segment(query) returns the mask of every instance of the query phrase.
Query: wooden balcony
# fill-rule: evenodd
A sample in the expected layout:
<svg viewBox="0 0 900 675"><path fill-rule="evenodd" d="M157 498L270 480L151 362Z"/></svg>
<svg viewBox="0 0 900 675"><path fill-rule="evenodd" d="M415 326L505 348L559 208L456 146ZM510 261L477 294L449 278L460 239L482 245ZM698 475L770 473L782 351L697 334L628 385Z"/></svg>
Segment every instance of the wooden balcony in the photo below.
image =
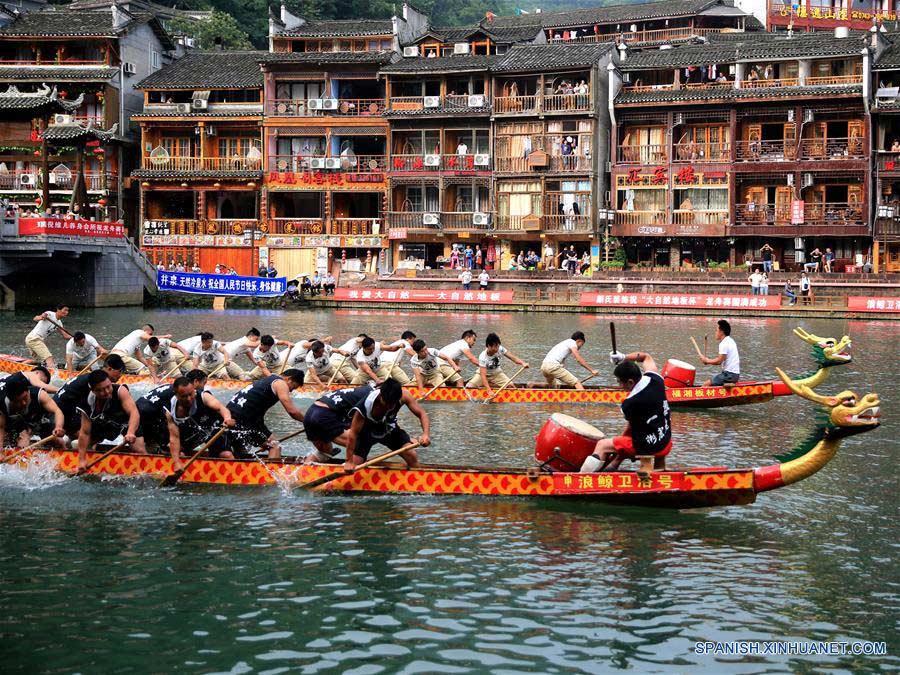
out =
<svg viewBox="0 0 900 675"><path fill-rule="evenodd" d="M388 227L392 229L397 228L401 228L410 231L435 232L440 232L441 228L440 221L426 224L424 221L426 212L416 212L405 211L401 212L388 212L386 218ZM438 213L436 212L427 212L430 213Z"/></svg>
<svg viewBox="0 0 900 675"><path fill-rule="evenodd" d="M668 150L666 145L648 145L623 145L618 147L618 162L624 164L638 164L642 165L657 164L663 164L668 162Z"/></svg>
<svg viewBox="0 0 900 675"><path fill-rule="evenodd" d="M675 41L689 40L695 37L708 35L722 32L721 28L701 28L685 26L662 29L590 34L564 40L560 37L548 38L549 42L553 44L562 43L587 43L608 42L619 36L629 44L638 43L667 43Z"/></svg>
<svg viewBox="0 0 900 675"><path fill-rule="evenodd" d="M387 169L387 159L385 155L359 155L336 157L331 157L296 155L288 156L281 155L269 157L269 171L279 173L300 173L318 171L336 171L348 173L384 173Z"/></svg>
<svg viewBox="0 0 900 675"><path fill-rule="evenodd" d="M451 232L488 232L494 229L492 214L488 213L464 212L435 211L431 212L388 212L387 217L388 227L394 229L400 228L415 232L430 232L434 233ZM426 213L437 215L437 223L426 223ZM475 222L476 216L487 215L487 222Z"/></svg>
<svg viewBox="0 0 900 675"><path fill-rule="evenodd" d="M266 111L269 116L276 117L326 117L330 116L347 117L380 117L385 109L384 99L379 98L349 99L278 99L267 102ZM335 107L324 108L315 103L309 103L313 101L336 101Z"/></svg>
<svg viewBox="0 0 900 675"><path fill-rule="evenodd" d="M704 144L692 143L673 144L673 160L676 162L682 162L701 163L705 162L720 163L731 163L731 145L728 141L719 143L706 143Z"/></svg>
<svg viewBox="0 0 900 675"><path fill-rule="evenodd" d="M676 209L672 211L672 222L676 227L690 225L726 225L729 220L729 210L688 210Z"/></svg>
<svg viewBox="0 0 900 675"><path fill-rule="evenodd" d="M465 94L461 95L453 94L441 96L399 96L390 98L386 112L391 113L420 113L427 114L431 112L437 114L458 113L463 114L467 112L486 114L491 106L490 96L477 94L473 95ZM482 105L468 105L479 101Z"/></svg>
<svg viewBox="0 0 900 675"><path fill-rule="evenodd" d="M542 221L543 217L535 214L524 216L501 215L497 214L494 219L494 229L499 232L518 233L525 233L529 232L538 233L541 231Z"/></svg>
<svg viewBox="0 0 900 675"><path fill-rule="evenodd" d="M351 235L360 236L381 234L381 218L337 218L305 217L287 218L278 216L271 219L266 223L267 233L277 235Z"/></svg>
<svg viewBox="0 0 900 675"><path fill-rule="evenodd" d="M268 234L279 235L316 235L326 233L326 228L325 219L320 217L311 217L289 218L278 217L268 220Z"/></svg>
<svg viewBox="0 0 900 675"><path fill-rule="evenodd" d="M716 237L725 236L729 215L729 210L696 210L676 209L670 212L663 210L627 211L617 210L612 228L612 234L616 236L691 237Z"/></svg>
<svg viewBox="0 0 900 675"><path fill-rule="evenodd" d="M374 235L381 234L381 218L331 218L328 223L328 234L337 235Z"/></svg>
<svg viewBox="0 0 900 675"><path fill-rule="evenodd" d="M589 235L593 233L593 226L591 220L591 216L586 214L578 215L555 214L542 216L542 221L541 232L563 235L568 234L584 234Z"/></svg>
<svg viewBox="0 0 900 675"><path fill-rule="evenodd" d="M517 96L504 96L494 97L493 106L495 114L527 114L531 113L536 114L539 110L539 97L536 95L519 95Z"/></svg>
<svg viewBox="0 0 900 675"><path fill-rule="evenodd" d="M800 140L800 158L806 160L833 160L866 159L867 139L860 137L848 138L810 139Z"/></svg>
<svg viewBox="0 0 900 675"><path fill-rule="evenodd" d="M621 210L617 210L615 215L614 222L615 225L641 226L660 225L668 221L666 210L637 210L633 211Z"/></svg>
<svg viewBox="0 0 900 675"><path fill-rule="evenodd" d="M731 232L736 235L784 237L811 236L869 236L869 228L865 221L863 212L859 206L845 203L807 203L804 210L804 223L793 225L790 205L758 204L751 206L744 204L737 205L735 211L735 223L731 228Z"/></svg>
<svg viewBox="0 0 900 675"><path fill-rule="evenodd" d="M877 156L876 165L879 172L881 173L900 172L900 152L882 151L877 151Z"/></svg>
<svg viewBox="0 0 900 675"><path fill-rule="evenodd" d="M491 159L489 153L479 154L470 153L462 155L457 154L449 155L392 155L389 164L391 171L401 173L405 172L422 173L455 172L487 172L491 170Z"/></svg>
<svg viewBox="0 0 900 675"><path fill-rule="evenodd" d="M840 86L844 85L849 86L862 84L862 74L858 75L828 76L813 76L804 78L806 86Z"/></svg>
<svg viewBox="0 0 900 675"><path fill-rule="evenodd" d="M796 77L791 78L763 79L751 80L745 79L740 82L740 89L756 89L780 87L795 87L800 86L800 79Z"/></svg>
<svg viewBox="0 0 900 675"><path fill-rule="evenodd" d="M762 140L758 141L740 141L735 144L735 162L767 162L794 161L796 157L796 145L793 141L789 142L782 140Z"/></svg>
<svg viewBox="0 0 900 675"><path fill-rule="evenodd" d="M459 232L463 231L476 232L487 232L493 230L493 219L491 214L487 213L478 214L487 216L487 222L483 222L475 223L476 216L476 212L441 212L440 217L441 228L445 231L452 232Z"/></svg>
<svg viewBox="0 0 900 675"><path fill-rule="evenodd" d="M172 157L155 157L143 156L141 168L146 170L167 171L175 171L187 173L196 172L222 172L243 171L258 172L262 170L261 160L242 157L194 157L190 156Z"/></svg>
<svg viewBox="0 0 900 675"><path fill-rule="evenodd" d="M253 219L190 219L156 218L144 217L143 234L196 235L240 235L255 228L260 229L260 221Z"/></svg>
<svg viewBox="0 0 900 675"><path fill-rule="evenodd" d="M531 95L507 96L495 97L493 102L494 114L555 114L589 112L593 110L593 105L590 94L576 94Z"/></svg>
<svg viewBox="0 0 900 675"><path fill-rule="evenodd" d="M0 189L8 191L27 192L34 192L41 189L43 185L43 178L39 167L30 169L16 169L0 172ZM116 174L109 172L104 173L89 171L85 171L84 175L86 191L91 192L98 192L104 190L116 191L118 187L118 179ZM51 192L69 191L74 187L75 175L74 171L66 172L54 171L51 166L49 188Z"/></svg>
<svg viewBox="0 0 900 675"><path fill-rule="evenodd" d="M544 113L557 113L588 112L592 110L591 94L587 94L562 94L544 95L541 100L541 108Z"/></svg>

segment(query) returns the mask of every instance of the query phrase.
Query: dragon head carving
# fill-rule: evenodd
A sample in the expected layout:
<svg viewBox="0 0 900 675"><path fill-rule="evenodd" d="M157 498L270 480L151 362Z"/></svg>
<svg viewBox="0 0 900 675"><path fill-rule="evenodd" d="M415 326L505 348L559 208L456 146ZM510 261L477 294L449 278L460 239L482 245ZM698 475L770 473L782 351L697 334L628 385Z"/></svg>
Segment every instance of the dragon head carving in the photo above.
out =
<svg viewBox="0 0 900 675"><path fill-rule="evenodd" d="M861 397L849 390L845 390L835 395L820 395L807 386L793 381L780 369L776 367L776 371L782 380L796 395L829 408L829 420L831 427L828 433L843 436L847 436L871 430L880 425L879 417L880 400L877 394L871 393Z"/></svg>
<svg viewBox="0 0 900 675"><path fill-rule="evenodd" d="M817 362L824 367L845 364L852 361L852 356L848 351L852 345L850 337L846 335L839 339L819 337L798 327L793 330L794 334L813 347L813 355Z"/></svg>

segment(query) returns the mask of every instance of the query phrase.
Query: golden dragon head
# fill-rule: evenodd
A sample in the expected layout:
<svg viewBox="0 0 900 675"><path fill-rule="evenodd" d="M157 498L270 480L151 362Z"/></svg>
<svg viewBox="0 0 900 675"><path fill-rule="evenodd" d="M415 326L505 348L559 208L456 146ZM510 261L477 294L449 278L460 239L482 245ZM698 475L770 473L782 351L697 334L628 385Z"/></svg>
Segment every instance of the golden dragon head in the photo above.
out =
<svg viewBox="0 0 900 675"><path fill-rule="evenodd" d="M776 367L776 371L782 380L796 395L829 408L829 421L834 428L833 432L845 436L870 430L880 425L879 417L880 400L877 394L871 393L860 398L853 391L845 390L835 395L827 396L816 393L809 387L793 381L780 369Z"/></svg>
<svg viewBox="0 0 900 675"><path fill-rule="evenodd" d="M852 355L847 351L853 345L850 337L845 335L839 340L832 338L823 338L810 333L799 327L793 331L798 337L812 346L814 358L824 367L848 363L852 361Z"/></svg>

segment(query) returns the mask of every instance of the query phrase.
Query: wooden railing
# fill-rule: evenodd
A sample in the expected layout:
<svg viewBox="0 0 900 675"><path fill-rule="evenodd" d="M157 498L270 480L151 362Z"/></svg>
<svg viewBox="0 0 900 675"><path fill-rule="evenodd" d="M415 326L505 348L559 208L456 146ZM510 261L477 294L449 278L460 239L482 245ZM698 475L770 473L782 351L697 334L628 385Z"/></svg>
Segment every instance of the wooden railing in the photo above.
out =
<svg viewBox="0 0 900 675"><path fill-rule="evenodd" d="M385 109L384 99L378 98L350 98L346 99L326 99L337 101L336 107L330 109L314 108L310 107L309 100L323 100L321 99L278 99L268 102L266 108L268 115L275 117L316 117L333 116L356 117L380 117Z"/></svg>
<svg viewBox="0 0 900 675"><path fill-rule="evenodd" d="M561 42L566 43L570 42L577 43L611 42L616 36L630 43L666 43L672 41L687 40L697 36L704 36L722 32L721 28L694 28L686 26L669 28L637 31L613 32L583 35L565 40L561 37L559 29L553 38L548 37L548 41L553 44Z"/></svg>
<svg viewBox="0 0 900 675"><path fill-rule="evenodd" d="M862 74L858 75L828 76L813 76L805 78L805 84L808 86L831 85L853 85L862 84Z"/></svg>
<svg viewBox="0 0 900 675"><path fill-rule="evenodd" d="M490 97L478 94L473 96L482 96L482 106L469 106L470 94L449 94L442 96L399 96L389 98L388 112L420 111L426 113L431 110L445 112L449 109L461 112L470 111L482 112L491 105ZM439 105L426 105L427 101L436 101Z"/></svg>
<svg viewBox="0 0 900 675"><path fill-rule="evenodd" d="M326 227L325 220L320 217L305 217L291 218L277 217L268 220L268 233L278 235L314 235L326 233Z"/></svg>
<svg viewBox="0 0 900 675"><path fill-rule="evenodd" d="M656 91L671 91L677 89L676 84L672 83L670 84L642 85L632 85L623 87L623 92L634 93L646 93Z"/></svg>
<svg viewBox="0 0 900 675"><path fill-rule="evenodd" d="M592 110L591 93L581 94L566 94L500 96L494 98L493 106L495 114L522 114L543 112L548 113L561 113L582 112Z"/></svg>
<svg viewBox="0 0 900 675"><path fill-rule="evenodd" d="M731 162L731 145L728 141L719 143L682 143L673 145L673 158L675 162Z"/></svg>
<svg viewBox="0 0 900 675"><path fill-rule="evenodd" d="M490 155L469 153L464 155L455 154L451 155L392 155L389 162L390 170L398 172L422 172L424 173L445 171L449 172L472 171L491 171Z"/></svg>
<svg viewBox="0 0 900 675"><path fill-rule="evenodd" d="M501 114L516 113L520 114L525 113L536 113L539 109L539 97L536 95L518 95L516 96L503 96L495 97L493 103L495 114Z"/></svg>
<svg viewBox="0 0 900 675"><path fill-rule="evenodd" d="M591 219L591 216L586 214L578 215L555 214L542 216L542 232L562 234L573 233L589 234L593 231Z"/></svg>
<svg viewBox="0 0 900 675"><path fill-rule="evenodd" d="M896 171L900 172L900 152L882 151L877 151L877 167L879 171Z"/></svg>
<svg viewBox="0 0 900 675"><path fill-rule="evenodd" d="M466 231L485 232L493 229L493 220L490 214L486 214L488 218L486 223L475 223L475 212L440 212L441 228L445 231Z"/></svg>
<svg viewBox="0 0 900 675"><path fill-rule="evenodd" d="M43 184L42 174L39 168L33 169L15 169L0 173L0 189L15 191L32 191L40 189ZM105 189L117 191L118 180L116 174L87 171L84 173L86 190L91 191L99 191ZM51 191L60 190L72 190L76 175L74 171L70 174L54 173L51 169L49 187ZM104 187L104 175L107 182Z"/></svg>
<svg viewBox="0 0 900 675"><path fill-rule="evenodd" d="M757 141L740 141L735 144L735 161L774 161L793 160L796 156L796 145L794 141L787 142L783 140L761 140Z"/></svg>
<svg viewBox="0 0 900 675"><path fill-rule="evenodd" d="M360 155L336 157L311 156L297 155L289 156L279 155L270 157L269 162L269 171L281 173L298 173L314 171L337 171L353 173L381 173L387 171L387 161L385 155Z"/></svg>
<svg viewBox="0 0 900 675"><path fill-rule="evenodd" d="M295 218L275 217L267 222L268 234L307 234L316 235L320 234L335 235L369 235L380 234L381 218L313 218L301 217Z"/></svg>
<svg viewBox="0 0 900 675"><path fill-rule="evenodd" d="M243 157L182 157L152 158L145 155L142 160L142 168L152 170L170 170L187 172L196 171L262 171L261 159L250 159Z"/></svg>
<svg viewBox="0 0 900 675"><path fill-rule="evenodd" d="M526 218L530 223L536 218L540 220L541 216L523 216L497 215L494 218L494 229L498 231L507 232L518 232L526 230Z"/></svg>
<svg viewBox="0 0 900 675"><path fill-rule="evenodd" d="M621 145L618 149L618 163L633 163L645 165L652 164L664 163L668 161L668 154L666 145L657 145L644 144L640 145Z"/></svg>
<svg viewBox="0 0 900 675"><path fill-rule="evenodd" d="M260 221L253 219L211 219L205 220L193 219L152 218L144 217L143 234L163 233L164 229L166 234L191 235L240 235L249 230L260 227Z"/></svg>
<svg viewBox="0 0 900 675"><path fill-rule="evenodd" d="M729 217L729 210L686 210L676 209L672 211L672 222L676 225L724 225L728 223Z"/></svg>
<svg viewBox="0 0 900 675"><path fill-rule="evenodd" d="M387 212L387 223L390 228L401 228L410 230L437 231L441 229L440 223L424 224L424 218L425 212Z"/></svg>
<svg viewBox="0 0 900 675"><path fill-rule="evenodd" d="M863 212L859 204L839 203L814 203L806 202L804 210L804 225L860 225L864 223Z"/></svg>
<svg viewBox="0 0 900 675"><path fill-rule="evenodd" d="M867 143L866 139L859 137L849 138L807 139L801 140L800 149L800 158L805 159L865 159Z"/></svg>
<svg viewBox="0 0 900 675"><path fill-rule="evenodd" d="M541 102L541 107L544 113L570 112L589 111L592 109L590 93L580 94L573 94L563 94L543 95Z"/></svg>
<svg viewBox="0 0 900 675"><path fill-rule="evenodd" d="M790 205L759 204L738 204L735 208L735 223L731 228L735 234L759 236L839 236L843 235L866 236L869 230L859 206L845 203L825 203L811 204L807 203L804 210L804 223L793 225Z"/></svg>
<svg viewBox="0 0 900 675"><path fill-rule="evenodd" d="M328 224L328 230L329 234L338 235L372 235L381 233L381 218L331 218Z"/></svg>
<svg viewBox="0 0 900 675"><path fill-rule="evenodd" d="M617 210L615 215L614 224L619 225L662 225L667 223L667 212L664 210L639 210L635 211Z"/></svg>
<svg viewBox="0 0 900 675"><path fill-rule="evenodd" d="M800 79L796 77L790 78L766 79L749 80L744 78L740 83L740 88L745 89L751 89L777 87L793 87L800 86Z"/></svg>

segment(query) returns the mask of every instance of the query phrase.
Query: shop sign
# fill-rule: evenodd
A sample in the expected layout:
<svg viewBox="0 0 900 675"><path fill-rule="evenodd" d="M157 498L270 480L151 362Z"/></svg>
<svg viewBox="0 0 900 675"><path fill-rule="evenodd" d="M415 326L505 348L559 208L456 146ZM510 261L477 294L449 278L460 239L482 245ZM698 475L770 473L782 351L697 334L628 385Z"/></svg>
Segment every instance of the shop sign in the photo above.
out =
<svg viewBox="0 0 900 675"><path fill-rule="evenodd" d="M359 187L369 184L380 186L385 182L385 173L355 173L314 171L316 172L269 172L267 182L270 187L338 187L350 185Z"/></svg>
<svg viewBox="0 0 900 675"><path fill-rule="evenodd" d="M278 296L285 294L286 289L286 277L272 278L250 277L231 275L204 274L157 271L157 288L162 291L173 291L192 294L220 295L259 296L265 297Z"/></svg>
<svg viewBox="0 0 900 675"><path fill-rule="evenodd" d="M805 200L793 200L791 206L791 223L794 225L800 225L805 223Z"/></svg>
<svg viewBox="0 0 900 675"><path fill-rule="evenodd" d="M18 218L19 236L52 235L88 237L120 238L124 236L124 227L121 223L85 220L72 220L45 218Z"/></svg>

